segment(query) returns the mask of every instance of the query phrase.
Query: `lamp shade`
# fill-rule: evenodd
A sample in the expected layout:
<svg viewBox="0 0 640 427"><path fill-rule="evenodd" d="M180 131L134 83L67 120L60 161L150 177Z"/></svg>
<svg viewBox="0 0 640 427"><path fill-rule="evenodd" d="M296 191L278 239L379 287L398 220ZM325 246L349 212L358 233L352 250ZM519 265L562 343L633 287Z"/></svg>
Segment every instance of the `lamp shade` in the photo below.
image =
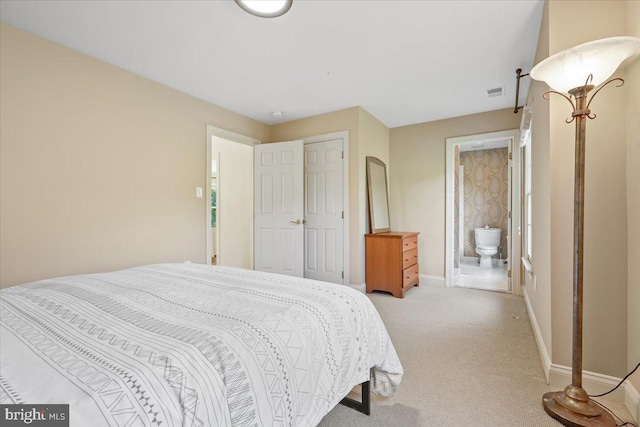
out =
<svg viewBox="0 0 640 427"><path fill-rule="evenodd" d="M552 89L565 93L574 88L584 86L589 75L593 75L593 80L588 83L597 86L606 81L617 69L624 60L640 51L640 39L633 37L624 36L603 39L590 42L573 47L560 52L542 61L531 70L530 75L533 79L546 82Z"/></svg>

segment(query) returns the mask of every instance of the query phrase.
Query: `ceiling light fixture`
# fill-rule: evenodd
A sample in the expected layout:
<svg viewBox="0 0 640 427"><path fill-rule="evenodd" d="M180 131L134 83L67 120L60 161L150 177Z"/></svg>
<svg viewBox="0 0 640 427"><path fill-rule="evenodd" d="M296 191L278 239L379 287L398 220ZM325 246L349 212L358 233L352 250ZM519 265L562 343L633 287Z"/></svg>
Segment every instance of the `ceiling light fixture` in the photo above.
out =
<svg viewBox="0 0 640 427"><path fill-rule="evenodd" d="M293 0L234 0L242 9L251 14L259 17L270 18L278 17L283 15L291 8Z"/></svg>

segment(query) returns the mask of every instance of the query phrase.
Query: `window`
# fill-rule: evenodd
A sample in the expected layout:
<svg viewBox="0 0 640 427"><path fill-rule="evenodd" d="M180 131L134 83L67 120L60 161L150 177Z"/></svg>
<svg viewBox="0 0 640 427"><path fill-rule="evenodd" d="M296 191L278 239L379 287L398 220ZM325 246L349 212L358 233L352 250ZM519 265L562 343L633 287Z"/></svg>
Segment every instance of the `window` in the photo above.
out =
<svg viewBox="0 0 640 427"><path fill-rule="evenodd" d="M216 177L212 178L211 191L211 227L215 229L217 222L217 182Z"/></svg>
<svg viewBox="0 0 640 427"><path fill-rule="evenodd" d="M217 162L214 154L214 158L212 160L212 168L211 189L211 227L213 228L217 227Z"/></svg>
<svg viewBox="0 0 640 427"><path fill-rule="evenodd" d="M524 175L524 200L525 208L524 212L525 222L524 220L525 228L525 240L526 244L525 249L525 256L530 262L532 257L532 221L531 176L531 152L530 135L529 140L525 146L524 155L525 172Z"/></svg>
<svg viewBox="0 0 640 427"><path fill-rule="evenodd" d="M523 111L523 115L521 127L521 137L520 146L522 149L522 196L522 211L523 237L523 262L527 271L531 272L533 255L532 244L532 231L533 227L532 214L532 164L531 141L531 111L529 107L525 107Z"/></svg>

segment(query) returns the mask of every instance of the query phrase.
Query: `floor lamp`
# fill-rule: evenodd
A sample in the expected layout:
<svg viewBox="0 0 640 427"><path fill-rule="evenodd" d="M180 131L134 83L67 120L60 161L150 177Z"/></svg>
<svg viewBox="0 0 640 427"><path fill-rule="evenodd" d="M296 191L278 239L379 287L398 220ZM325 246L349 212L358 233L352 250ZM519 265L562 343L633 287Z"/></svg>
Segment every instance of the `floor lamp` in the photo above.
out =
<svg viewBox="0 0 640 427"><path fill-rule="evenodd" d="M640 51L640 39L633 37L613 37L583 44L560 52L542 61L531 70L530 75L533 79L546 82L552 90L545 93L545 100L551 92L559 94L569 101L573 109L572 115L566 122L575 121L574 235L573 284L573 330L572 383L562 391L546 393L543 397L543 406L548 414L565 425L574 427L595 426L616 426L615 422L611 415L592 401L582 386L583 275L584 198L586 119L596 118L589 108L591 101L603 87L612 82L618 82L619 87L625 82L619 78L608 80L624 60ZM599 86L589 100L588 93L598 85Z"/></svg>

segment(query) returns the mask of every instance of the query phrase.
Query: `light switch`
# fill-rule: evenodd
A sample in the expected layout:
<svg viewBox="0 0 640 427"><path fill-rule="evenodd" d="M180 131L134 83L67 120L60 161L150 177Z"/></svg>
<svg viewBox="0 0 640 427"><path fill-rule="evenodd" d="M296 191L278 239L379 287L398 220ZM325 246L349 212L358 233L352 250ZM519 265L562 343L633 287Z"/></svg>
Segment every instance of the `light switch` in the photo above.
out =
<svg viewBox="0 0 640 427"><path fill-rule="evenodd" d="M201 187L196 187L196 197L198 198L202 198L203 196L203 188Z"/></svg>

